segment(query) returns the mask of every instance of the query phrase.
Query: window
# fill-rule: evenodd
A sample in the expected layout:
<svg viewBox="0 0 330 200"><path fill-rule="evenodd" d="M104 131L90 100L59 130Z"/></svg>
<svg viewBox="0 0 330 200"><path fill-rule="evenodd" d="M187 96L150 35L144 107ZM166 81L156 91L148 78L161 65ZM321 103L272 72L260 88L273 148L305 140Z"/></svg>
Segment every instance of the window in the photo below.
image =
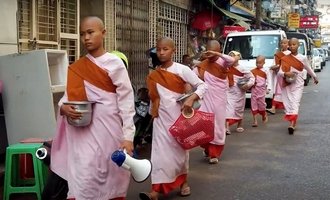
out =
<svg viewBox="0 0 330 200"><path fill-rule="evenodd" d="M78 38L79 38L77 21L78 23L78 0L18 0L18 16L19 20L18 24L19 50L20 52L38 49L62 49L67 50L70 62L74 61L78 58L79 46Z"/></svg>
<svg viewBox="0 0 330 200"><path fill-rule="evenodd" d="M255 59L258 55L262 55L266 57L267 59L271 59L273 58L275 53L278 51L279 47L280 36L278 35L249 35L247 36L239 36L231 37L227 39L227 43L225 47L225 52L227 55L230 51L234 50L237 51L241 53L242 59Z"/></svg>

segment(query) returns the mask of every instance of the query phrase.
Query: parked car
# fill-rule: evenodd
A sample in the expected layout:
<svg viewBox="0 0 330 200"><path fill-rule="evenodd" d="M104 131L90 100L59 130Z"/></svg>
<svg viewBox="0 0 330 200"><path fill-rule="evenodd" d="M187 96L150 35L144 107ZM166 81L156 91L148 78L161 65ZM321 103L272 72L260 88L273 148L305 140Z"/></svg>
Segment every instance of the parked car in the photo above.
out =
<svg viewBox="0 0 330 200"><path fill-rule="evenodd" d="M303 55L307 57L308 60L311 68L313 68L312 63L312 56L308 56L307 53L307 45L305 40L303 39L299 39L299 44L298 53ZM304 68L303 73L304 81L304 85L307 86L311 77Z"/></svg>
<svg viewBox="0 0 330 200"><path fill-rule="evenodd" d="M325 56L325 61L328 61L329 59L329 53L327 49L326 48L322 48L323 51Z"/></svg>
<svg viewBox="0 0 330 200"><path fill-rule="evenodd" d="M321 58L321 69L322 67L322 70L325 65L326 60L326 56L322 48L316 48L319 52L319 54Z"/></svg>
<svg viewBox="0 0 330 200"><path fill-rule="evenodd" d="M317 48L314 48L313 50L312 65L313 68L315 72L320 72L322 69L321 65L322 59L322 58L319 51L318 52Z"/></svg>

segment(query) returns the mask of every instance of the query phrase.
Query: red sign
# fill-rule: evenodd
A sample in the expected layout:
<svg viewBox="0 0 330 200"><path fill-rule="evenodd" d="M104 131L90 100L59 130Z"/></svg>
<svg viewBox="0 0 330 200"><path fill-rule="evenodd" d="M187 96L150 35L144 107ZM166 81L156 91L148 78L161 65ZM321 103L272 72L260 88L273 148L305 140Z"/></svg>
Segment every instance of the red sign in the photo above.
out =
<svg viewBox="0 0 330 200"><path fill-rule="evenodd" d="M223 36L226 37L229 33L234 32L242 32L246 31L246 28L245 27L237 26L224 26L223 32Z"/></svg>
<svg viewBox="0 0 330 200"><path fill-rule="evenodd" d="M301 16L300 19L300 28L304 28L317 29L319 25L319 19L318 15L310 15L308 16Z"/></svg>

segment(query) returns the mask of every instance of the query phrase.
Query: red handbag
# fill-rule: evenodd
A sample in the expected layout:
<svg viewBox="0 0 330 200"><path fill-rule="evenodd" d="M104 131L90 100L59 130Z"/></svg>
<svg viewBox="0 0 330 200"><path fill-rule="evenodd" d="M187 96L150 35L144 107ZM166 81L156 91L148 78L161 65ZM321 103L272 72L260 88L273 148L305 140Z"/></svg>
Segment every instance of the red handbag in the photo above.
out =
<svg viewBox="0 0 330 200"><path fill-rule="evenodd" d="M169 131L183 149L189 149L208 143L214 139L214 114L200 111L194 110L191 115L192 116L186 117L182 113L171 127L170 127Z"/></svg>

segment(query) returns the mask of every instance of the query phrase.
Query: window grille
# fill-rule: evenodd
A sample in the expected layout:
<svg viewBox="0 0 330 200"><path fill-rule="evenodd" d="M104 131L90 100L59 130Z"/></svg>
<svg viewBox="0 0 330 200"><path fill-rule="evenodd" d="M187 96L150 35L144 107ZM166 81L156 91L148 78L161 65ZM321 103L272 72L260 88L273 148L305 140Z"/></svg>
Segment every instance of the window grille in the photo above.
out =
<svg viewBox="0 0 330 200"><path fill-rule="evenodd" d="M57 49L58 47L58 45L46 44L37 44L36 47L38 49Z"/></svg>
<svg viewBox="0 0 330 200"><path fill-rule="evenodd" d="M183 55L187 53L187 43L188 33L187 29L188 21L188 11L170 4L162 2L160 2L159 8L159 12L157 28L158 37L162 37L164 36L172 38L174 40L176 48L176 53L173 59L177 62L181 62L181 59Z"/></svg>
<svg viewBox="0 0 330 200"><path fill-rule="evenodd" d="M79 46L78 19L79 21L79 0L18 0L18 10L19 22L18 26L19 36L19 52L22 52L37 49L63 49L68 51L68 54L70 63L74 62L78 58Z"/></svg>
<svg viewBox="0 0 330 200"><path fill-rule="evenodd" d="M67 50L68 57L69 61L69 63L72 63L79 58L79 48L80 43L78 42L79 38L79 34L78 27L79 29L78 20L78 15L79 11L78 6L78 1L76 0L61 0L60 3L60 24L61 28L60 39L61 37L60 45L60 49Z"/></svg>
<svg viewBox="0 0 330 200"><path fill-rule="evenodd" d="M19 25L18 23L19 29L19 38L22 39L28 39L32 38L32 25L31 21L32 17L32 1L30 0L21 0L19 1L18 2L18 11Z"/></svg>
<svg viewBox="0 0 330 200"><path fill-rule="evenodd" d="M115 0L106 0L105 3L105 21L106 33L105 44L105 48L107 51L111 51L116 49L116 16L115 12L116 8L116 4Z"/></svg>
<svg viewBox="0 0 330 200"><path fill-rule="evenodd" d="M76 58L77 48L77 40L73 39L62 38L61 41L61 49L66 50L67 50L67 53L69 61L70 64L74 62L75 61L77 57Z"/></svg>
<svg viewBox="0 0 330 200"><path fill-rule="evenodd" d="M37 25L37 40L52 41L57 41L57 23L56 18L57 20L57 1L53 0L43 1L45 0L38 0L37 3L36 15Z"/></svg>
<svg viewBox="0 0 330 200"><path fill-rule="evenodd" d="M128 71L134 90L145 86L145 79L148 72L148 59L145 53L149 48L149 0L106 0L105 5L106 8L105 13L105 24L108 31L105 44L107 50L111 50L115 49L121 51L128 57L129 63L129 67Z"/></svg>
<svg viewBox="0 0 330 200"><path fill-rule="evenodd" d="M77 20L77 1L75 0L62 0L61 3L60 11L61 17L61 32L64 33L77 34L77 27L78 29Z"/></svg>

